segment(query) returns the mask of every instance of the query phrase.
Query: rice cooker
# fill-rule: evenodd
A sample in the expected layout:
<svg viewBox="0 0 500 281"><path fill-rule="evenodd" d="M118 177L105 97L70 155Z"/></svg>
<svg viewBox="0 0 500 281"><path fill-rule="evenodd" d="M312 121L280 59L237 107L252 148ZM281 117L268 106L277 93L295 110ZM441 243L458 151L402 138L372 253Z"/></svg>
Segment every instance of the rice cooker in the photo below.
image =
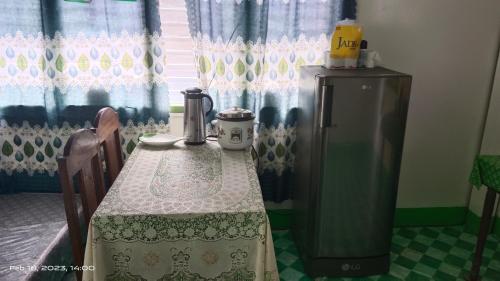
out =
<svg viewBox="0 0 500 281"><path fill-rule="evenodd" d="M245 149L251 146L253 142L254 132L254 123L255 115L249 110L237 107L233 107L216 114L216 128L219 145L225 149L234 150L238 150Z"/></svg>

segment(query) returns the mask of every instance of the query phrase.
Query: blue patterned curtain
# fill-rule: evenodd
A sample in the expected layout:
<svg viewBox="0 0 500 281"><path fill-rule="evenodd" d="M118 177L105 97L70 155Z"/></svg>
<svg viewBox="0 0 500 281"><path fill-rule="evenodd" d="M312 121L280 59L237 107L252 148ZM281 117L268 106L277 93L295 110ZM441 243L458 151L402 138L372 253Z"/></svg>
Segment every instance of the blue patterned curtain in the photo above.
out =
<svg viewBox="0 0 500 281"><path fill-rule="evenodd" d="M123 149L128 154L134 147L138 135L146 130L152 131L165 130L168 119L168 93L163 72L165 60L162 50L162 41L157 0L120 1L115 0L72 1L56 0L25 0L21 1L2 1L0 23L0 193L9 187L15 191L58 191L57 178L46 179L46 175L53 176L57 169L56 156L61 152L65 142L71 133L78 128L90 126L97 111L104 106L112 106L119 112L122 123Z"/></svg>
<svg viewBox="0 0 500 281"><path fill-rule="evenodd" d="M295 145L295 126L297 113L299 68L303 65L318 64L323 63L323 52L329 48L329 40L335 24L338 20L346 18L355 19L355 0L312 0L308 1L290 0L229 0L225 1L203 0L186 0L191 34L195 43L195 51L201 86L207 88L214 100L216 110L220 111L232 106L238 106L250 109L256 113L259 123L254 144L258 153L260 164L259 173L264 199L279 202L291 198L293 189L293 172Z"/></svg>

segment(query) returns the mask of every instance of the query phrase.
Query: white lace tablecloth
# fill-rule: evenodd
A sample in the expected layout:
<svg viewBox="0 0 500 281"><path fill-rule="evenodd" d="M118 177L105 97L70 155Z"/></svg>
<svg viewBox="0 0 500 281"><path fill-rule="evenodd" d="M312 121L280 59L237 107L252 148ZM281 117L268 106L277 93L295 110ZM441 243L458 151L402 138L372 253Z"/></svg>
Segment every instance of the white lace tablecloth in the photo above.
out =
<svg viewBox="0 0 500 281"><path fill-rule="evenodd" d="M121 173L98 208L91 220L85 255L85 265L89 267L83 271L83 280L275 280L279 280L271 233L262 198L259 184L250 152L222 150L215 142L197 146L187 146L178 143L174 148L164 150L138 146L127 161Z"/></svg>

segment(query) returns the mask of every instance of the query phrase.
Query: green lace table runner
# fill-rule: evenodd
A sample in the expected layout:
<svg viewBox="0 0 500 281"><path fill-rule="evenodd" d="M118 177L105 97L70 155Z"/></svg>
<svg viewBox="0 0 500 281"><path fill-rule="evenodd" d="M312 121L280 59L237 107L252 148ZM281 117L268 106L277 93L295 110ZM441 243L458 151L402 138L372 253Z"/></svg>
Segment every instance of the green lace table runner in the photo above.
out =
<svg viewBox="0 0 500 281"><path fill-rule="evenodd" d="M493 189L498 192L500 192L500 155L480 155L476 157L470 177L469 182L476 187L479 188L483 185Z"/></svg>

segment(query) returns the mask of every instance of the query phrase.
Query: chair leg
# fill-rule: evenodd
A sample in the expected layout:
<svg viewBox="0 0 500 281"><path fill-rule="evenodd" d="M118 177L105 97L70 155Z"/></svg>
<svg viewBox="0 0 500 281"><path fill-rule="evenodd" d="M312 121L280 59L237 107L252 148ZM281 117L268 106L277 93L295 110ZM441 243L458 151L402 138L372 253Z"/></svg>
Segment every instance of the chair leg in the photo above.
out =
<svg viewBox="0 0 500 281"><path fill-rule="evenodd" d="M471 281L479 281L480 279L479 275L483 252L486 242L488 234L490 230L492 215L494 208L497 193L492 189L488 188L484 203L479 232L478 235L475 254L471 271L468 280Z"/></svg>

